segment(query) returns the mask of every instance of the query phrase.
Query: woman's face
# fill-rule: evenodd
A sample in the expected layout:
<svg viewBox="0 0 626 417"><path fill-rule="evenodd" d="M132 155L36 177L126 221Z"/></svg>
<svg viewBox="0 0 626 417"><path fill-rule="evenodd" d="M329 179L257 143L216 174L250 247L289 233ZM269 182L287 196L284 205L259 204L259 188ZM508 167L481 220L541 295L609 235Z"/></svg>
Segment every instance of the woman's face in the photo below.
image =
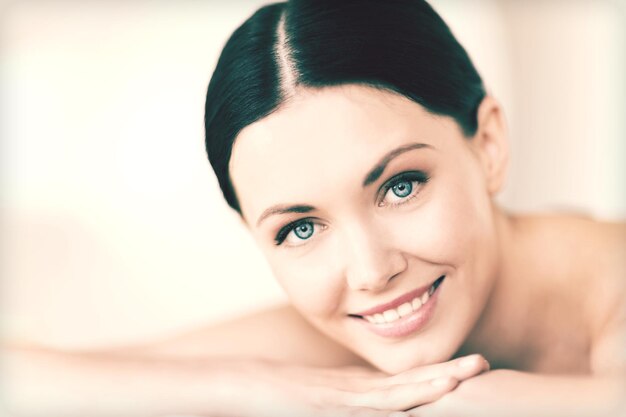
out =
<svg viewBox="0 0 626 417"><path fill-rule="evenodd" d="M230 173L246 223L294 306L317 328L386 372L398 372L415 366L447 360L457 351L477 320L485 304L497 269L497 236L482 148L475 140L465 138L457 124L449 117L432 115L417 104L397 94L363 86L351 85L300 91L285 107L244 129L237 138L230 163Z"/></svg>

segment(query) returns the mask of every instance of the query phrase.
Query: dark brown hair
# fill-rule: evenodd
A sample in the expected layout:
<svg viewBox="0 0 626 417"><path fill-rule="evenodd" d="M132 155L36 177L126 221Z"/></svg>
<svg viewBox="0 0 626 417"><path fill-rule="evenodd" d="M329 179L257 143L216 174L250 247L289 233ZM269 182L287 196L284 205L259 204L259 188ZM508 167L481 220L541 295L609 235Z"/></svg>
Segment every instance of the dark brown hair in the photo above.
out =
<svg viewBox="0 0 626 417"><path fill-rule="evenodd" d="M424 0L290 0L262 7L236 29L224 47L208 87L205 117L206 151L226 200L231 207L240 212L240 207L229 176L228 167L234 140L243 128L275 111L288 98L293 86L320 87L345 84L361 84L393 91L414 101L431 113L452 117L468 138L477 130L477 109L485 94L482 81L466 52L437 13Z"/></svg>

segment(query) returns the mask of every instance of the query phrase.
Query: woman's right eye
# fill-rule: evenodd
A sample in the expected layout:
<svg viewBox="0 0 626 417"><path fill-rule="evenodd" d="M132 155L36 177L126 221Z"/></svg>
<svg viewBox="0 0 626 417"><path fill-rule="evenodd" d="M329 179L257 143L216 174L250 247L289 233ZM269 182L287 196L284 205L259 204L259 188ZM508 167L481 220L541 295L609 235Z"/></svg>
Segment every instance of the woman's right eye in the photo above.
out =
<svg viewBox="0 0 626 417"><path fill-rule="evenodd" d="M299 246L305 243L318 232L324 226L310 219L304 219L289 224L280 229L275 238L275 244L278 246L284 243L288 246Z"/></svg>

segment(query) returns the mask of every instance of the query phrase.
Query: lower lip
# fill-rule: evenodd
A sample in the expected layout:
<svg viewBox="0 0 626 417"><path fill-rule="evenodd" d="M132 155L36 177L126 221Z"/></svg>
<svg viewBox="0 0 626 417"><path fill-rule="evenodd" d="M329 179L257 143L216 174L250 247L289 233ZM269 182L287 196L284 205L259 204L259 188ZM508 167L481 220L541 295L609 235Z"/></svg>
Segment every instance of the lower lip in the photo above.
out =
<svg viewBox="0 0 626 417"><path fill-rule="evenodd" d="M424 328L431 318L437 305L438 295L445 282L445 279L436 289L425 304L418 310L407 316L401 318L391 323L383 324L374 324L364 319L358 318L356 319L370 331L380 336L388 338L398 338L407 336Z"/></svg>

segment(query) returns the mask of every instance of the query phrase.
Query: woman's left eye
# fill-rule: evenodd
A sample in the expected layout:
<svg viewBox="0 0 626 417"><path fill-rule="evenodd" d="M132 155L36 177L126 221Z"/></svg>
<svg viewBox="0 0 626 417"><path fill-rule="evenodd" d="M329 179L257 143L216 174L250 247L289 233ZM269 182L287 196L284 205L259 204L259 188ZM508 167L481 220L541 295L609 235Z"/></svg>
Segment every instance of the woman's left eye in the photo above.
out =
<svg viewBox="0 0 626 417"><path fill-rule="evenodd" d="M393 178L384 185L383 190L384 193L378 204L380 206L395 206L403 204L410 200L417 195L421 186L429 180L426 174L422 172L407 172Z"/></svg>
<svg viewBox="0 0 626 417"><path fill-rule="evenodd" d="M278 246L284 243L288 246L299 246L305 243L323 228L325 227L313 219L303 219L287 225L279 231L275 238L275 244Z"/></svg>

